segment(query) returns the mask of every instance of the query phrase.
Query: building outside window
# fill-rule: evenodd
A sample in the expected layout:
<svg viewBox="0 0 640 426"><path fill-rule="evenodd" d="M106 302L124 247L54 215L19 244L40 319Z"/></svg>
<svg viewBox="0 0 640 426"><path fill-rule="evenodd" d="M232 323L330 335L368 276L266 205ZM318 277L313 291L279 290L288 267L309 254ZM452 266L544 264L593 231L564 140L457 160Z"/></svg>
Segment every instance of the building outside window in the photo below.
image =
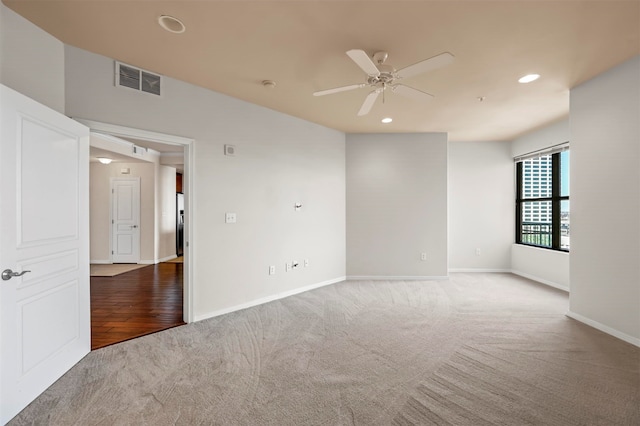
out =
<svg viewBox="0 0 640 426"><path fill-rule="evenodd" d="M530 155L516 159L517 192L516 201L516 243L564 251L570 251L570 223L569 178L570 154L567 145L561 145L547 153Z"/></svg>

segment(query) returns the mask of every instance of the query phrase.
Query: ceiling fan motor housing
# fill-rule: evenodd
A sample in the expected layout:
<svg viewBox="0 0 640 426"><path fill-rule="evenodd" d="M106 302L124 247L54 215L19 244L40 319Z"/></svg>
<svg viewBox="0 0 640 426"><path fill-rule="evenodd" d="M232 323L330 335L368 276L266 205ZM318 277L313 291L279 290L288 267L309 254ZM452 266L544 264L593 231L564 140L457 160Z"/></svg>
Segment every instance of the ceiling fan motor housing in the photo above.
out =
<svg viewBox="0 0 640 426"><path fill-rule="evenodd" d="M450 53L445 52L403 68L398 71L390 65L384 64L388 57L388 53L380 50L370 57L363 49L352 49L345 52L367 76L365 83L355 84L314 92L313 96L320 96L352 90L358 89L368 86L375 88L367 96L357 115L362 116L368 114L376 101L377 97L382 94L384 103L384 93L387 88L400 95L420 101L425 101L433 99L433 95L397 82L399 80L426 72L448 64L455 58Z"/></svg>
<svg viewBox="0 0 640 426"><path fill-rule="evenodd" d="M374 53L373 58L375 63L379 65L383 64L386 60L388 57L388 53L384 51L381 51Z"/></svg>
<svg viewBox="0 0 640 426"><path fill-rule="evenodd" d="M398 78L396 71L394 67L385 63L388 57L388 53L384 51L379 51L373 54L373 59L376 66L379 71L379 75L375 76L369 76L366 82L370 85L375 85L382 84L383 86L387 85L392 84L394 80Z"/></svg>

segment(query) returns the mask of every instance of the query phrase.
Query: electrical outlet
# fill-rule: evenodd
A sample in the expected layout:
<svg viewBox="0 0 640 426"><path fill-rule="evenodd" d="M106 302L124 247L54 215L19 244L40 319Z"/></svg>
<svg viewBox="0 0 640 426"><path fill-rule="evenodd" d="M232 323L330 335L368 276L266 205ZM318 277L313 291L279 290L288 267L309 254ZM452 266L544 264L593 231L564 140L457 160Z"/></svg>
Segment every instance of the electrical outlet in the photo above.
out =
<svg viewBox="0 0 640 426"><path fill-rule="evenodd" d="M309 265L309 259L304 259L304 267L308 267Z"/></svg>
<svg viewBox="0 0 640 426"><path fill-rule="evenodd" d="M285 264L285 271L287 272L291 271L292 267L292 263L289 262Z"/></svg>
<svg viewBox="0 0 640 426"><path fill-rule="evenodd" d="M481 250L480 248L476 248L475 251L476 256L480 256L481 254Z"/></svg>
<svg viewBox="0 0 640 426"><path fill-rule="evenodd" d="M225 223L229 224L232 223L236 223L236 213L231 213L227 212L225 215Z"/></svg>
<svg viewBox="0 0 640 426"><path fill-rule="evenodd" d="M274 275L275 273L275 265L271 265L270 267L269 265L269 275Z"/></svg>
<svg viewBox="0 0 640 426"><path fill-rule="evenodd" d="M422 252L421 255L420 259L422 260L420 261L426 261L427 259L427 254L426 252Z"/></svg>

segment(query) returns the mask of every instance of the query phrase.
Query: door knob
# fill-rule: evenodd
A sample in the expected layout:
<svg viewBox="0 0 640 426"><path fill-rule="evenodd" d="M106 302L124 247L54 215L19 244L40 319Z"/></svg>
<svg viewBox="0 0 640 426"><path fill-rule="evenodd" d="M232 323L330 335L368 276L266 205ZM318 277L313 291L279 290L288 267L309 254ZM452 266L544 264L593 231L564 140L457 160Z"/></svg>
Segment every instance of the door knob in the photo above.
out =
<svg viewBox="0 0 640 426"><path fill-rule="evenodd" d="M136 225L131 226L134 228L138 228L138 226Z"/></svg>
<svg viewBox="0 0 640 426"><path fill-rule="evenodd" d="M10 269L7 269L2 272L1 276L2 280L9 280L14 277L19 277L31 271L27 270L20 272L14 272Z"/></svg>

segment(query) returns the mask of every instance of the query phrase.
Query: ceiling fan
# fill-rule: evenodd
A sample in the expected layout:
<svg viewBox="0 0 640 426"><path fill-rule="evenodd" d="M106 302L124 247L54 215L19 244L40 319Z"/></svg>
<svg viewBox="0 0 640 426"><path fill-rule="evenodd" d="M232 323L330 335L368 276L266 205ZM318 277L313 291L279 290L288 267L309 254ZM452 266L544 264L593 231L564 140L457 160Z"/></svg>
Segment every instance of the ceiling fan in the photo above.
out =
<svg viewBox="0 0 640 426"><path fill-rule="evenodd" d="M398 70L385 63L389 53L382 51L376 52L371 59L364 50L352 49L345 53L368 75L365 83L356 84L313 92L313 96L322 96L362 88L368 86L375 88L366 97L357 115L362 116L367 115L370 111L379 95L382 94L384 103L384 93L388 89L397 94L420 101L432 100L433 95L405 85L397 83L397 81L430 71L450 64L455 57L447 52L443 53Z"/></svg>

